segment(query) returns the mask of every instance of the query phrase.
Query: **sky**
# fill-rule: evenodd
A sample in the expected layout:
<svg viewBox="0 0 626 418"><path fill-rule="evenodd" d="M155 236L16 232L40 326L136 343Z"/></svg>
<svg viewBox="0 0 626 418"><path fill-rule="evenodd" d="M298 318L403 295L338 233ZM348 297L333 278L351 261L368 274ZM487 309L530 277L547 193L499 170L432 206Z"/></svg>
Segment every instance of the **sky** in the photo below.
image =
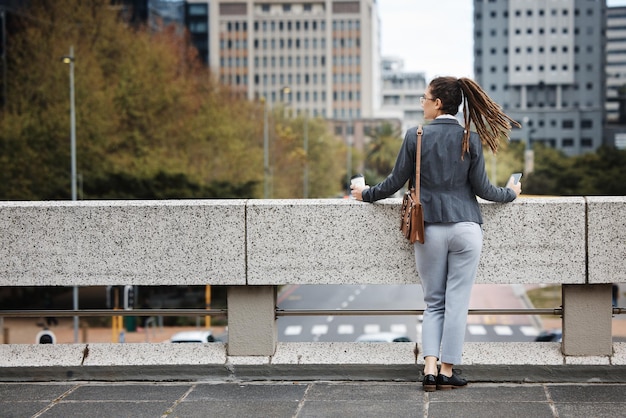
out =
<svg viewBox="0 0 626 418"><path fill-rule="evenodd" d="M383 57L390 56L404 59L404 71L425 72L427 81L437 76L473 77L473 0L377 0L381 29L381 52ZM607 0L607 6L626 6L626 0Z"/></svg>

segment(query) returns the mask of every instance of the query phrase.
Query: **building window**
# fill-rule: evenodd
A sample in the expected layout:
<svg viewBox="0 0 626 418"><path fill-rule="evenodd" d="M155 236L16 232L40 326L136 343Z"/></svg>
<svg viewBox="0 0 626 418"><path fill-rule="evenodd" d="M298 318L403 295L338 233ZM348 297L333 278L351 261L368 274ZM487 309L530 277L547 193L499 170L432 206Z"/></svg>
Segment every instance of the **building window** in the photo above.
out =
<svg viewBox="0 0 626 418"><path fill-rule="evenodd" d="M581 128L585 129L589 129L593 127L593 120L587 119L585 119L581 121Z"/></svg>
<svg viewBox="0 0 626 418"><path fill-rule="evenodd" d="M569 120L563 120L562 123L562 128L565 129L573 129L574 127L574 122L575 121L567 119Z"/></svg>
<svg viewBox="0 0 626 418"><path fill-rule="evenodd" d="M572 138L564 138L562 141L562 147L566 148L567 147L573 147L574 145L574 139Z"/></svg>
<svg viewBox="0 0 626 418"><path fill-rule="evenodd" d="M581 141L581 145L582 147L591 148L593 147L593 139L589 138L582 138Z"/></svg>

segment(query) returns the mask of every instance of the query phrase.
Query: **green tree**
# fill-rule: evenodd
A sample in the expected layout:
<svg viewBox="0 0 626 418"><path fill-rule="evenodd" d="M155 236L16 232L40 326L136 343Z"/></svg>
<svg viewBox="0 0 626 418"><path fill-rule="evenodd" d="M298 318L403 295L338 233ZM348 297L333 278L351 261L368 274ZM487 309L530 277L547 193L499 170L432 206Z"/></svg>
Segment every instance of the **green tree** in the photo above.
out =
<svg viewBox="0 0 626 418"><path fill-rule="evenodd" d="M119 16L108 0L39 0L15 16L16 27L8 41L7 103L0 115L0 161L3 165L0 199L67 199L70 195L70 170L69 71L60 60L73 45L75 60L76 119L78 172L83 180L84 198L260 197L263 193L263 112L261 107L215 81L215 77L201 64L187 39L171 28L159 33L130 27ZM272 138L276 138L275 165L278 197L300 197L302 188L288 189L297 183L294 176L302 176L302 163L306 157L311 170L312 196L332 195L330 183L337 184L342 175L340 146L332 142L322 121L310 120L310 155L304 156L301 147L301 120L271 122Z"/></svg>
<svg viewBox="0 0 626 418"><path fill-rule="evenodd" d="M369 184L375 184L381 181L389 175L393 168L398 154L402 144L402 139L400 130L394 127L389 123L385 123L371 133L371 139L367 147L365 165L366 169L365 176Z"/></svg>

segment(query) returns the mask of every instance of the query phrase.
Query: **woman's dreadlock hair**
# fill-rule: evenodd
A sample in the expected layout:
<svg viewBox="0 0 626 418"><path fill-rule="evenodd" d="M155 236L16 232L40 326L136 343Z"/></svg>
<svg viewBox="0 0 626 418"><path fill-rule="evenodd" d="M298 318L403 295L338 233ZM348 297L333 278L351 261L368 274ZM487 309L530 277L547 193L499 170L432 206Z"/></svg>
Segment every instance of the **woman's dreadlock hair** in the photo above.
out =
<svg viewBox="0 0 626 418"><path fill-rule="evenodd" d="M465 126L465 131L462 146L462 158L469 150L470 124L474 124L483 144L487 144L495 155L501 139L508 139L513 125L521 127L519 123L505 114L497 103L493 101L479 85L469 78L437 77L429 84L431 96L441 99L443 113L456 115L462 102Z"/></svg>

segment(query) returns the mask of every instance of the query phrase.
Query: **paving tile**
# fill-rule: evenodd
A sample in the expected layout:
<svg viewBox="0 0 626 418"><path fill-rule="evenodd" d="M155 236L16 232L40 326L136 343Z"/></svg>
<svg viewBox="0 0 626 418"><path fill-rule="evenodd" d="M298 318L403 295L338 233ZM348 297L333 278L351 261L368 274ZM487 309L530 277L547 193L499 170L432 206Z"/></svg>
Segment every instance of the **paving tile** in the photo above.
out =
<svg viewBox="0 0 626 418"><path fill-rule="evenodd" d="M114 401L167 401L171 403L177 400L188 391L191 385L144 384L94 384L82 385L78 387L63 400L66 401L85 401L92 400L105 401L109 400Z"/></svg>
<svg viewBox="0 0 626 418"><path fill-rule="evenodd" d="M470 383L467 387L448 391L438 391L429 393L428 398L431 403L436 402L473 402L477 401L484 402L512 402L521 400L538 401L548 402L543 386L539 385L533 386L511 385L499 384L474 386Z"/></svg>
<svg viewBox="0 0 626 418"><path fill-rule="evenodd" d="M374 383L361 382L357 383L313 383L306 395L306 401L319 400L327 401L348 400L388 400L405 401L409 400L422 402L423 396L420 385L416 383Z"/></svg>
<svg viewBox="0 0 626 418"><path fill-rule="evenodd" d="M552 400L556 403L563 402L563 403L572 402L580 403L581 402L590 402L594 403L605 402L617 402L622 403L622 408L626 408L626 384L614 385L608 384L604 385L600 384L594 385L586 384L580 385L548 385L547 388Z"/></svg>
<svg viewBox="0 0 626 418"><path fill-rule="evenodd" d="M294 417L298 409L299 401L266 401L254 400L256 401L229 399L231 400L216 400L212 401L204 400L199 400L179 403L168 416L173 418L177 417L192 418L223 417L232 417L251 418L255 417L272 418L290 418Z"/></svg>
<svg viewBox="0 0 626 418"><path fill-rule="evenodd" d="M429 403L427 418L467 418L488 417L492 418L507 417L555 418L549 403L535 402L442 402L437 403Z"/></svg>
<svg viewBox="0 0 626 418"><path fill-rule="evenodd" d="M247 383L198 384L183 401L207 400L221 400L219 401L233 400L242 401L240 400L251 401L260 400L264 401L270 399L274 401L298 401L302 399L307 388L307 384L281 383L272 382L267 384Z"/></svg>
<svg viewBox="0 0 626 418"><path fill-rule="evenodd" d="M29 417L34 415L45 408L51 404L45 401L32 402L26 401L16 401L8 402L0 401L0 416L4 418L18 418Z"/></svg>
<svg viewBox="0 0 626 418"><path fill-rule="evenodd" d="M601 417L622 418L626 417L626 411L623 403L556 403L555 406L559 418L580 418Z"/></svg>
<svg viewBox="0 0 626 418"><path fill-rule="evenodd" d="M144 402L99 402L92 401L88 402L60 402L41 415L41 418L59 418L78 417L101 418L109 418L113 417L120 418L149 418L162 417L171 406L171 402L160 402L156 401Z"/></svg>
<svg viewBox="0 0 626 418"><path fill-rule="evenodd" d="M424 417L423 404L418 401L400 401L362 400L320 401L306 401L297 416L299 418L326 418L330 417L353 418L370 418L393 417Z"/></svg>
<svg viewBox="0 0 626 418"><path fill-rule="evenodd" d="M57 398L72 388L77 385L59 384L20 383L2 383L0 386L0 399L2 402L17 401L22 401L26 400L31 401L35 401L39 400L51 401Z"/></svg>

